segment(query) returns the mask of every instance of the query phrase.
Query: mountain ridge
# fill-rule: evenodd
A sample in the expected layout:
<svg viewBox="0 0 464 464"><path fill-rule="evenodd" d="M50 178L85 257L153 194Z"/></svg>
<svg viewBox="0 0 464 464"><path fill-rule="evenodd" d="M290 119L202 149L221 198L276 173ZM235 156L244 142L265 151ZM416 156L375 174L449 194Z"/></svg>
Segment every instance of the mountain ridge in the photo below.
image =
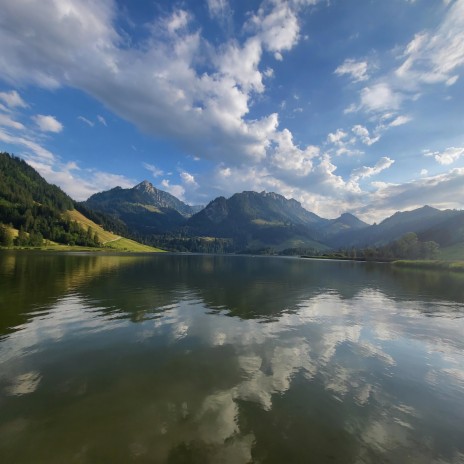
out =
<svg viewBox="0 0 464 464"><path fill-rule="evenodd" d="M11 222L18 230L23 226L26 232L37 231L50 240L69 241L72 234L79 234L74 226L70 229L62 215L65 210L74 207L92 220L121 235L127 233L129 237L157 246L164 245L171 250L218 252L249 252L262 249L281 251L293 249L306 250L310 253L317 253L321 251L383 246L396 240L409 233L415 233L423 242L434 241L441 246L452 246L464 244L464 211L452 210L440 210L428 205L408 211L398 211L378 224L368 225L348 211L333 219L327 219L307 210L296 199L289 199L275 192L244 191L227 197L221 196L214 199L199 211L170 194L154 187L147 179L129 189L118 187L92 195L86 202L76 203L57 187L49 184L31 167L22 160L3 153L0 157L0 222L7 225ZM94 236L78 238L84 242L95 243ZM19 179L28 179L24 184ZM19 209L17 205L24 203Z"/></svg>

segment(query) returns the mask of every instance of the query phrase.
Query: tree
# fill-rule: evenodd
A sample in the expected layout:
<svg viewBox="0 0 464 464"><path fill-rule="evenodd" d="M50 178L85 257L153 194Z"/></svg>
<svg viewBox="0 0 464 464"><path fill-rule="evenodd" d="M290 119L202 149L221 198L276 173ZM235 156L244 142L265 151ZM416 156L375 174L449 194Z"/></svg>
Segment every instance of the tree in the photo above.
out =
<svg viewBox="0 0 464 464"><path fill-rule="evenodd" d="M15 245L20 246L25 246L29 245L29 238L27 234L21 226L18 235L15 240Z"/></svg>
<svg viewBox="0 0 464 464"><path fill-rule="evenodd" d="M41 233L36 231L34 231L30 233L29 239L29 243L30 245L35 247L39 247L43 245L43 237Z"/></svg>
<svg viewBox="0 0 464 464"><path fill-rule="evenodd" d="M9 228L3 224L0 224L0 246L4 246L9 247L13 245L13 237L11 232Z"/></svg>

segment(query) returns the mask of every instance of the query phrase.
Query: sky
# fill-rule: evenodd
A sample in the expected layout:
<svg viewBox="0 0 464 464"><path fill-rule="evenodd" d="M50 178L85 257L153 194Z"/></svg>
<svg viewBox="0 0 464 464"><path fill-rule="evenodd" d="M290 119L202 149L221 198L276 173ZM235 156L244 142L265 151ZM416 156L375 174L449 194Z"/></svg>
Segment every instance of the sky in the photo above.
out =
<svg viewBox="0 0 464 464"><path fill-rule="evenodd" d="M146 179L188 203L205 205L219 195L228 196L245 190L272 191L300 201L305 208L329 219L348 211L369 222L379 221L395 212L413 209L427 204L439 208L464 209L464 0L156 0L0 0L0 150L22 157L45 177L77 200L116 186L129 188Z"/></svg>

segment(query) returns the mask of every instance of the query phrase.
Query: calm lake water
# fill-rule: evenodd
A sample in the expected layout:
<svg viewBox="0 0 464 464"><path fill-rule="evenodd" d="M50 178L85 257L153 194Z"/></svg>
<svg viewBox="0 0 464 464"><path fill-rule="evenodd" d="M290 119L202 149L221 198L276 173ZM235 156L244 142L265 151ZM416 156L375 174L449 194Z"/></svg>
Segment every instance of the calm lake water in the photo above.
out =
<svg viewBox="0 0 464 464"><path fill-rule="evenodd" d="M464 275L403 270L380 264L230 256L152 255L148 256L2 252L0 256L0 463L203 463L464 463Z"/></svg>

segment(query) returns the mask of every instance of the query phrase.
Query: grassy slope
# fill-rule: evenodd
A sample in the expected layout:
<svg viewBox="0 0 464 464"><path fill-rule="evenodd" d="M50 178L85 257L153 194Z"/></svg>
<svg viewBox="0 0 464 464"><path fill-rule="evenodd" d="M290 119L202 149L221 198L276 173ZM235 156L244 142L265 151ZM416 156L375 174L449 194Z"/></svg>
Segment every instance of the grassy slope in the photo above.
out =
<svg viewBox="0 0 464 464"><path fill-rule="evenodd" d="M97 233L105 248L109 248L120 251L141 252L161 252L164 250L141 244L133 240L121 237L103 229L103 228L86 217L76 210L68 211L65 213L70 219L77 222L86 230L89 226Z"/></svg>
<svg viewBox="0 0 464 464"><path fill-rule="evenodd" d="M106 231L100 226L95 223L76 210L66 211L65 215L71 220L75 221L79 224L86 230L90 225L93 231L97 232L101 242L105 244L110 241L115 240L120 238L119 236L112 233L113 232Z"/></svg>
<svg viewBox="0 0 464 464"><path fill-rule="evenodd" d="M86 217L76 210L72 210L65 213L69 219L78 222L86 231L89 226L97 233L104 246L100 248L64 245L49 241L48 241L40 248L48 250L71 251L108 251L108 249L116 251L141 252L164 252L164 250L141 244L133 240L121 237L103 229L103 228ZM9 228L14 238L19 234L17 229Z"/></svg>

